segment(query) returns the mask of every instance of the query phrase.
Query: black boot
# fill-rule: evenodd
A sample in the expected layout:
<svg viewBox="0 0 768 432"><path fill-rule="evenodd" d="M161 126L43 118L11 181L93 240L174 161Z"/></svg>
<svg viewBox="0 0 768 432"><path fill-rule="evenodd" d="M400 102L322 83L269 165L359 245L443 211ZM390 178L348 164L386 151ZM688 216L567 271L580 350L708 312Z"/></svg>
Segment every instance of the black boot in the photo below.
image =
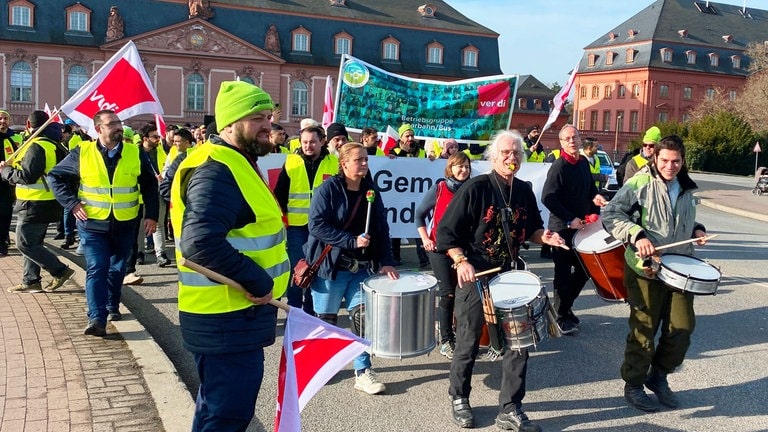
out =
<svg viewBox="0 0 768 432"><path fill-rule="evenodd" d="M659 405L646 394L642 385L640 386L633 386L629 384L625 384L624 393L625 400L632 406L638 409L649 412L655 412L659 410Z"/></svg>
<svg viewBox="0 0 768 432"><path fill-rule="evenodd" d="M454 422L462 428L474 428L474 418L467 398L455 397L457 398L452 398L452 417Z"/></svg>
<svg viewBox="0 0 768 432"><path fill-rule="evenodd" d="M667 374L653 367L652 367L645 382L645 386L654 393L655 393L660 403L670 408L677 408L679 405L679 401L668 385Z"/></svg>
<svg viewBox="0 0 768 432"><path fill-rule="evenodd" d="M66 236L65 242L61 244L61 248L66 250L73 246L75 242L75 240L74 236L70 235L71 236Z"/></svg>
<svg viewBox="0 0 768 432"><path fill-rule="evenodd" d="M508 413L501 413L496 417L495 422L497 427L503 430L511 430L519 432L540 432L542 431L541 427L530 421L527 416L520 408Z"/></svg>

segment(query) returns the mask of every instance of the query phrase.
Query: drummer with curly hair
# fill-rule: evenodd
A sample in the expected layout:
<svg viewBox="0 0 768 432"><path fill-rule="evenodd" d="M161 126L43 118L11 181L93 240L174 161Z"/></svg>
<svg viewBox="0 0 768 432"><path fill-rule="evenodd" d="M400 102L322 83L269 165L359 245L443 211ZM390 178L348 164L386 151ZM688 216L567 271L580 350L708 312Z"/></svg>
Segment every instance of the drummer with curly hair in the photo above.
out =
<svg viewBox="0 0 768 432"><path fill-rule="evenodd" d="M696 214L694 192L698 187L688 174L685 164L685 150L682 140L676 135L664 137L656 146L651 162L628 180L603 211L602 219L606 230L616 238L629 244L625 254L624 283L628 293L628 301L630 305L629 328L621 374L625 382L624 397L630 405L643 411L654 412L660 409L659 402L671 409L679 406L678 398L670 388L667 378L684 360L695 324L692 293L679 291L656 279L652 262L659 246L696 238L699 245L705 244L705 227L695 221ZM689 256L693 254L693 244L689 243L670 248L665 251ZM658 402L647 395L644 387L655 393ZM661 334L655 344L655 336L659 329Z"/></svg>
<svg viewBox="0 0 768 432"><path fill-rule="evenodd" d="M558 234L544 229L536 199L530 185L514 177L525 157L522 136L516 131L500 131L494 137L486 152L493 165L492 172L469 179L455 194L437 228L437 251L446 252L453 261L458 277L459 285L455 292L456 342L449 374L449 389L453 422L464 428L472 428L475 424L469 401L473 368L479 352L479 344L484 322L482 299L476 287L476 273L500 266L504 272L517 266L517 252L525 241L561 247L565 242ZM525 394L528 353L526 349L507 349L502 358L502 379L499 397L499 413L495 421L497 426L505 430L540 431L540 427L531 422L521 408Z"/></svg>

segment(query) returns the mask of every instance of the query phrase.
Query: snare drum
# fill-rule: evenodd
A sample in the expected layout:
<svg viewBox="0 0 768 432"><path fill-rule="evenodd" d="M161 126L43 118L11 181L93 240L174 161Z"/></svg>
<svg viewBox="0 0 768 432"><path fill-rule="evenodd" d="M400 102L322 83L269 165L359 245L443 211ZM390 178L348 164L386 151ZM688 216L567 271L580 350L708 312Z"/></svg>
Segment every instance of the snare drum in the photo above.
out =
<svg viewBox="0 0 768 432"><path fill-rule="evenodd" d="M386 275L378 275L370 277L363 282L362 286L365 296L365 338L371 341L370 353L385 358L395 358L399 359L427 354L433 350L436 344L435 333L435 302L437 279L429 275L408 271L402 271L398 280L392 280Z"/></svg>
<svg viewBox="0 0 768 432"><path fill-rule="evenodd" d="M489 281L489 289L504 336L507 346L512 349L520 349L535 346L548 338L548 319L546 313L548 306L548 299L546 290L537 276L527 271L509 271L495 277Z"/></svg>
<svg viewBox="0 0 768 432"><path fill-rule="evenodd" d="M657 274L657 278L674 289L699 295L714 295L720 282L721 274L717 268L700 259L684 255L671 253L660 256L661 261L659 270Z"/></svg>
<svg viewBox="0 0 768 432"><path fill-rule="evenodd" d="M597 221L587 224L585 228L577 232L573 238L573 245L587 273L591 278L598 296L606 301L623 301L629 296L623 282L625 262L624 256L625 248L622 243L602 228L601 219Z"/></svg>

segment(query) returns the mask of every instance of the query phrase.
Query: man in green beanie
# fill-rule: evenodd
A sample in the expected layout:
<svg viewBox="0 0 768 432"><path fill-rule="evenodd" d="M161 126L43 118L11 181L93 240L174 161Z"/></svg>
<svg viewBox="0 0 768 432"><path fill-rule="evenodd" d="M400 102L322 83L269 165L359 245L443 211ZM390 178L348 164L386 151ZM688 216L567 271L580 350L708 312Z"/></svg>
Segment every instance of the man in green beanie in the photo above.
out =
<svg viewBox="0 0 768 432"><path fill-rule="evenodd" d="M659 128L654 126L647 130L643 138L643 145L640 153L632 158L626 165L624 177L624 184L644 166L648 164L652 159L655 147L661 139L661 132Z"/></svg>
<svg viewBox="0 0 768 432"><path fill-rule="evenodd" d="M278 203L256 166L257 158L271 152L270 134L273 104L271 97L262 89L243 81L222 82L215 104L215 120L218 135L212 135L181 162L171 188L171 219L178 243L176 253L179 281L178 302L180 327L184 345L194 356L200 380L193 430L244 431L252 419L264 372L264 347L274 344L276 336L277 308L269 303L272 298L279 299L286 291L289 279L290 265L285 242L285 221ZM244 292L213 280L185 265L184 259L240 283Z"/></svg>

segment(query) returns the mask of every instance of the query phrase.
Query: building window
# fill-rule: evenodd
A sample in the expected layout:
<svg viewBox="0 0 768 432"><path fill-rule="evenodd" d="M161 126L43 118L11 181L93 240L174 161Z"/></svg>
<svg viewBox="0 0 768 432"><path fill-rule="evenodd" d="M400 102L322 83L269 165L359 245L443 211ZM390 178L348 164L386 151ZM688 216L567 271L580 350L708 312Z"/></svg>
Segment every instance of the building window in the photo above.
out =
<svg viewBox="0 0 768 432"><path fill-rule="evenodd" d="M634 84L632 87L632 97L637 98L640 96L640 88L639 84Z"/></svg>
<svg viewBox="0 0 768 432"><path fill-rule="evenodd" d="M382 59L392 61L399 61L399 41L390 35L389 37L382 41Z"/></svg>
<svg viewBox="0 0 768 432"><path fill-rule="evenodd" d="M308 88L307 84L301 81L297 81L292 84L291 91L291 97L292 103L291 114L294 116L301 116L303 117L308 115Z"/></svg>
<svg viewBox="0 0 768 432"><path fill-rule="evenodd" d="M72 97L88 80L88 76L87 71L84 66L78 65L73 65L69 70L67 78L67 85L68 97Z"/></svg>
<svg viewBox="0 0 768 432"><path fill-rule="evenodd" d="M596 62L597 56L598 55L593 54L589 54L588 57L588 67L594 67Z"/></svg>
<svg viewBox="0 0 768 432"><path fill-rule="evenodd" d="M672 55L673 53L671 49L667 48L663 48L661 49L661 53L662 61L665 63L671 63L672 61Z"/></svg>
<svg viewBox="0 0 768 432"><path fill-rule="evenodd" d="M79 11L77 12L69 12L69 25L68 30L71 31L88 32L88 14Z"/></svg>
<svg viewBox="0 0 768 432"><path fill-rule="evenodd" d="M612 98L612 86L610 85L606 85L604 88L604 97L605 99L609 99Z"/></svg>
<svg viewBox="0 0 768 432"><path fill-rule="evenodd" d="M733 69L740 69L741 67L741 60L740 56L735 55L731 57L732 61L732 65Z"/></svg>
<svg viewBox="0 0 768 432"><path fill-rule="evenodd" d="M632 63L634 62L635 52L636 52L634 49L630 48L629 47L626 51L626 63Z"/></svg>
<svg viewBox="0 0 768 432"><path fill-rule="evenodd" d="M715 53L710 53L709 56L709 62L711 67L718 67L719 63L719 55Z"/></svg>
<svg viewBox="0 0 768 432"><path fill-rule="evenodd" d="M33 11L34 5L26 1L17 1L13 2L9 2L10 10L10 20L9 24L13 26L26 27L34 27L34 16Z"/></svg>
<svg viewBox="0 0 768 432"><path fill-rule="evenodd" d="M668 98L669 94L669 86L667 85L661 85L659 88L659 96L662 98Z"/></svg>
<svg viewBox="0 0 768 432"><path fill-rule="evenodd" d="M591 91L591 95L592 99L597 99L599 96L599 88L597 85L593 85Z"/></svg>
<svg viewBox="0 0 768 432"><path fill-rule="evenodd" d="M300 27L292 31L292 51L296 52L309 53L311 50L311 33L303 27L301 25Z"/></svg>
<svg viewBox="0 0 768 432"><path fill-rule="evenodd" d="M662 123L667 122L668 120L668 113L666 112L659 112L658 115L658 121Z"/></svg>
<svg viewBox="0 0 768 432"><path fill-rule="evenodd" d="M618 110L617 113L617 121L616 128L615 130L619 132L623 132L624 128L624 111Z"/></svg>
<svg viewBox="0 0 768 432"><path fill-rule="evenodd" d="M683 92L682 96L684 100L691 100L692 98L692 87L686 86L684 87L683 88Z"/></svg>
<svg viewBox="0 0 768 432"><path fill-rule="evenodd" d="M690 51L686 51L686 54L687 64L695 64L696 62L696 55L695 51L689 50Z"/></svg>
<svg viewBox="0 0 768 432"><path fill-rule="evenodd" d="M705 96L707 100L713 100L715 96L716 93L714 88L708 88L706 91Z"/></svg>
<svg viewBox="0 0 768 432"><path fill-rule="evenodd" d="M579 130L584 130L585 124L585 115L584 111L579 111L578 126Z"/></svg>
<svg viewBox="0 0 768 432"><path fill-rule="evenodd" d="M638 132L639 126L639 112L637 111L630 111L630 132Z"/></svg>
<svg viewBox="0 0 768 432"><path fill-rule="evenodd" d="M342 32L335 35L334 50L335 54L339 56L346 54L347 55L351 55L352 51L352 36L345 32Z"/></svg>
<svg viewBox="0 0 768 432"><path fill-rule="evenodd" d="M730 101L734 101L737 99L738 95L737 90L729 90L729 99Z"/></svg>
<svg viewBox="0 0 768 432"><path fill-rule="evenodd" d="M462 66L470 68L478 68L478 53L479 53L478 49L471 45L469 45L462 50Z"/></svg>
<svg viewBox="0 0 768 432"><path fill-rule="evenodd" d="M586 99L587 95L587 90L586 86L582 86L580 89L580 98L582 99Z"/></svg>
<svg viewBox="0 0 768 432"><path fill-rule="evenodd" d="M621 84L623 85L619 85L619 89L618 96L620 98L624 98L626 95L626 89L625 85Z"/></svg>
<svg viewBox="0 0 768 432"><path fill-rule="evenodd" d="M186 96L187 96L186 109L194 111L204 111L204 80L202 75L198 73L193 73L188 78Z"/></svg>
<svg viewBox="0 0 768 432"><path fill-rule="evenodd" d="M28 63L21 61L14 64L11 68L11 102L32 102L31 92L32 88L32 68Z"/></svg>
<svg viewBox="0 0 768 432"><path fill-rule="evenodd" d="M443 45L436 42L432 42L434 43L429 44L427 48L427 63L430 64L443 65Z"/></svg>
<svg viewBox="0 0 768 432"><path fill-rule="evenodd" d="M605 110L607 111L603 111L603 130L608 131L610 130L611 126L611 111Z"/></svg>
<svg viewBox="0 0 768 432"><path fill-rule="evenodd" d="M519 98L518 101L518 108L521 109L527 109L527 100L524 98Z"/></svg>
<svg viewBox="0 0 768 432"><path fill-rule="evenodd" d="M615 53L611 51L608 51L606 54L606 65L612 65L614 61Z"/></svg>
<svg viewBox="0 0 768 432"><path fill-rule="evenodd" d="M593 109L590 113L590 130L597 130L598 126L598 111Z"/></svg>
<svg viewBox="0 0 768 432"><path fill-rule="evenodd" d="M534 109L537 110L541 110L542 108L542 101L539 99L534 99Z"/></svg>

